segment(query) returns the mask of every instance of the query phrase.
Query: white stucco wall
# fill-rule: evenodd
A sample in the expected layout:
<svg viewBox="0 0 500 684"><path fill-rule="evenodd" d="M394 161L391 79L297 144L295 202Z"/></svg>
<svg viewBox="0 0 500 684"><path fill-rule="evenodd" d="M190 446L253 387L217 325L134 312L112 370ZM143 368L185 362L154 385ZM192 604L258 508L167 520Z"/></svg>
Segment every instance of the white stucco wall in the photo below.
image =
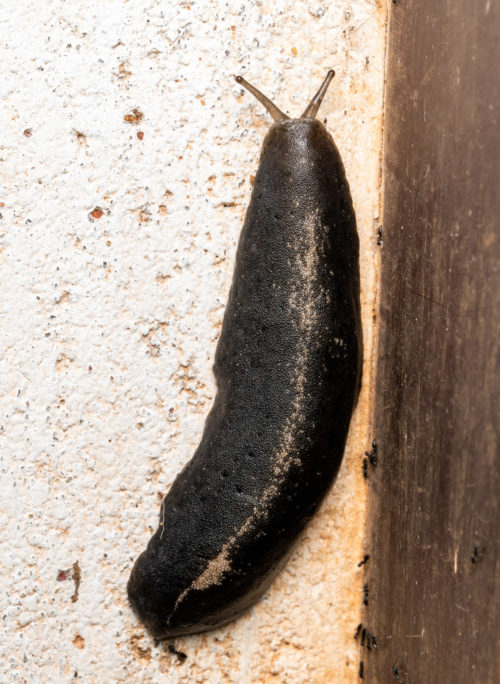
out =
<svg viewBox="0 0 500 684"><path fill-rule="evenodd" d="M375 278L386 8L377 0L197 1L193 2L20 0L3 4L0 13L1 96L0 121L1 412L0 609L2 628L0 670L1 682L355 682L358 676L358 654L352 637L361 609L365 481L361 473L361 459L372 438L369 425ZM242 73L286 111L298 116L330 67L338 72L321 110L343 156L357 213L361 243L365 353L364 387L338 481L289 563L264 600L239 621L212 633L176 640L175 646L188 656L183 662L149 637L128 606L125 587L132 564L157 526L160 500L196 446L215 391L211 367L234 262L235 249L262 141L270 121L260 105L234 82L231 74Z"/></svg>

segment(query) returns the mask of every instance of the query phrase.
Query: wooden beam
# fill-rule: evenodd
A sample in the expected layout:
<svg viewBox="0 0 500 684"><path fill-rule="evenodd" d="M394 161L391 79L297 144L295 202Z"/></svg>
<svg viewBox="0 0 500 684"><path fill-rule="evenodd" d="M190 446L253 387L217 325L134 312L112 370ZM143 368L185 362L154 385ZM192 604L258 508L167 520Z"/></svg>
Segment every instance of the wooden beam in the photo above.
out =
<svg viewBox="0 0 500 684"><path fill-rule="evenodd" d="M378 461L376 467L368 463L371 519L367 548L366 579L369 591L362 627L375 636L377 649L360 648L365 680L372 682L404 681L408 684L499 682L500 548L500 276L500 3L490 0L398 0L392 4L389 34L386 105L384 125L384 209L378 379L376 390L375 434Z"/></svg>

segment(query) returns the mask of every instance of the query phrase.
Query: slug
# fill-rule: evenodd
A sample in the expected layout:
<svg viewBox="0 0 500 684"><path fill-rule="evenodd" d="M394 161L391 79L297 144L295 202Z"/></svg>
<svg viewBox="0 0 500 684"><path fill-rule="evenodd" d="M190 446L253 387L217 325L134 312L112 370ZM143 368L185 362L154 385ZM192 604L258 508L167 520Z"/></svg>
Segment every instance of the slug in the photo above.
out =
<svg viewBox="0 0 500 684"><path fill-rule="evenodd" d="M128 583L128 596L133 609L156 638L166 638L210 630L236 618L263 595L290 555L295 541L315 512L339 471L349 425L361 385L362 341L359 282L359 243L350 193L339 151L322 123L314 118L335 73L332 69L300 118L291 119L241 76L235 78L264 105L274 121L265 138L251 196L237 250L235 270L215 356L214 371L217 390L197 451L174 481L161 506L159 527L136 562Z"/></svg>

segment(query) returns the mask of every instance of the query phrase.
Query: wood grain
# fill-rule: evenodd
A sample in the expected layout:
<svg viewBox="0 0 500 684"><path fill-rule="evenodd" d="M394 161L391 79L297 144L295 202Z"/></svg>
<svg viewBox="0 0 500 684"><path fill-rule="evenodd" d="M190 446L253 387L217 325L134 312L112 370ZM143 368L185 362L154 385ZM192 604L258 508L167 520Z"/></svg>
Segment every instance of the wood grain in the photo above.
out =
<svg viewBox="0 0 500 684"><path fill-rule="evenodd" d="M371 518L366 569L369 597L362 623L376 637L377 651L360 648L365 681L414 684L500 682L499 652L500 426L500 232L500 142L499 123L500 5L492 1L448 0L398 0L392 7L389 36L384 144L384 210L378 379L374 436L378 444L378 465L368 467Z"/></svg>

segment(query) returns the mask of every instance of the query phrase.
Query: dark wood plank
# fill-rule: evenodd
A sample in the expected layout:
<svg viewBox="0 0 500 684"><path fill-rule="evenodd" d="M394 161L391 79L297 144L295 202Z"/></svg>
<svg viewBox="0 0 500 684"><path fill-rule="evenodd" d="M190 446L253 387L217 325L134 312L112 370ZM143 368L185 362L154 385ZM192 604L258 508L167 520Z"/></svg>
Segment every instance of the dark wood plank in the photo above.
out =
<svg viewBox="0 0 500 684"><path fill-rule="evenodd" d="M361 648L365 681L374 682L404 681L408 684L499 682L500 541L500 352L500 120L500 3L493 0L399 0L393 5L389 36L387 102L384 129L384 207L380 339L374 435L378 443L378 466L369 468L371 518L366 569L369 598L362 624L376 636L377 650Z"/></svg>

